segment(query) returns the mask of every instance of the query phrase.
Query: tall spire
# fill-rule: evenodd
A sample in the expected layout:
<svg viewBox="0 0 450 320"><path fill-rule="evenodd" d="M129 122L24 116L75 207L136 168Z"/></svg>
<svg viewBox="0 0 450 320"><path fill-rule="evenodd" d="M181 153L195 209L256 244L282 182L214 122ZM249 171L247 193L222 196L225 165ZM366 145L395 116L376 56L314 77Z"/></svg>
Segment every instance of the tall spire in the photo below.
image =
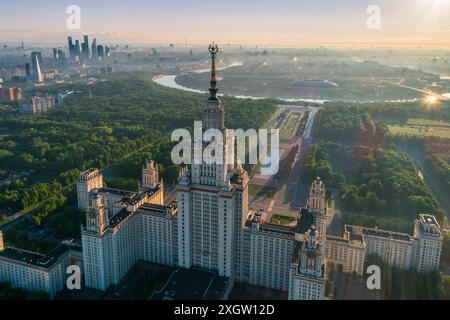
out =
<svg viewBox="0 0 450 320"><path fill-rule="evenodd" d="M219 50L218 46L213 42L209 47L209 52L211 56L212 65L211 69L210 92L210 96L208 99L203 112L203 116L202 123L205 130L212 128L222 130L224 129L224 110L219 99L218 100L217 93L218 89L217 88L215 60L217 54Z"/></svg>
<svg viewBox="0 0 450 320"><path fill-rule="evenodd" d="M209 51L211 56L212 64L211 71L210 90L209 88L210 94L210 100L217 100L217 93L218 89L216 87L217 82L216 79L215 58L215 57L219 50L218 46L213 42L209 47Z"/></svg>

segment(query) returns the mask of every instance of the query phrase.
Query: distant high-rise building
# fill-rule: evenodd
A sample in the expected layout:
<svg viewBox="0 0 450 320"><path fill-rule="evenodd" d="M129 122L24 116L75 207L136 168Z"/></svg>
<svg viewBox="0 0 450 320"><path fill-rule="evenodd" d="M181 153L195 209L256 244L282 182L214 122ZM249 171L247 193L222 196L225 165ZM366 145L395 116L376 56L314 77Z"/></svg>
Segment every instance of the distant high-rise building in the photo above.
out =
<svg viewBox="0 0 450 320"><path fill-rule="evenodd" d="M110 48L107 46L105 46L105 55L106 57L110 57L111 55Z"/></svg>
<svg viewBox="0 0 450 320"><path fill-rule="evenodd" d="M69 36L68 39L68 50L70 58L74 59L74 48L73 41L71 36Z"/></svg>
<svg viewBox="0 0 450 320"><path fill-rule="evenodd" d="M88 37L86 34L84 37L84 41L82 45L82 57L85 59L89 58L89 42Z"/></svg>
<svg viewBox="0 0 450 320"><path fill-rule="evenodd" d="M92 44L92 56L93 58L97 58L98 56L97 46L97 42L96 38L94 38Z"/></svg>
<svg viewBox="0 0 450 320"><path fill-rule="evenodd" d="M53 48L53 57L56 61L58 58L58 50L55 48Z"/></svg>
<svg viewBox="0 0 450 320"><path fill-rule="evenodd" d="M29 63L25 63L25 69L26 77L30 77L31 76L30 65Z"/></svg>
<svg viewBox="0 0 450 320"><path fill-rule="evenodd" d="M104 59L104 47L102 45L98 45L97 47L97 51L98 57L101 61L102 60Z"/></svg>
<svg viewBox="0 0 450 320"><path fill-rule="evenodd" d="M74 55L76 56L80 56L80 52L81 52L80 48L80 44L79 40L76 40L75 43L75 53Z"/></svg>
<svg viewBox="0 0 450 320"><path fill-rule="evenodd" d="M59 60L65 60L66 57L64 52L63 50L59 50L57 51L58 59Z"/></svg>
<svg viewBox="0 0 450 320"><path fill-rule="evenodd" d="M41 82L43 81L42 66L41 52L32 52L31 55L31 59L33 74L34 77L37 82Z"/></svg>

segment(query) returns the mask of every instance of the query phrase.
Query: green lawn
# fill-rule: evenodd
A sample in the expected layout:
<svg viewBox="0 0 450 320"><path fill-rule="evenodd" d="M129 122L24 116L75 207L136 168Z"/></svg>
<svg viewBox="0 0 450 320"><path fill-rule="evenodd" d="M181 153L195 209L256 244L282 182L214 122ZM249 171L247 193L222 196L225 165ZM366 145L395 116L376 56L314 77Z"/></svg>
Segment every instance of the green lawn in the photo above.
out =
<svg viewBox="0 0 450 320"><path fill-rule="evenodd" d="M289 216L273 215L271 218L270 222L274 224L287 225L294 221L296 219L294 218Z"/></svg>
<svg viewBox="0 0 450 320"><path fill-rule="evenodd" d="M296 112L292 112L291 114L290 112L288 119L285 124L281 129L281 136L284 137L288 138L294 134L294 131L299 120L301 114Z"/></svg>
<svg viewBox="0 0 450 320"><path fill-rule="evenodd" d="M250 184L249 187L249 194L254 196L265 197L272 197L276 190L272 187L259 186Z"/></svg>
<svg viewBox="0 0 450 320"><path fill-rule="evenodd" d="M435 120L423 118L410 118L404 123L390 123L388 126L390 133L396 135L423 136L434 136L444 138L450 138L450 123L445 121L439 120Z"/></svg>
<svg viewBox="0 0 450 320"><path fill-rule="evenodd" d="M414 126L408 125L390 125L389 128L390 133L396 135L400 135L423 136L435 136L443 138L450 138L450 128L440 127L421 126L415 125Z"/></svg>
<svg viewBox="0 0 450 320"><path fill-rule="evenodd" d="M407 120L407 124L413 126L438 126L450 128L450 124L448 122L442 121L433 120L421 118L411 118Z"/></svg>

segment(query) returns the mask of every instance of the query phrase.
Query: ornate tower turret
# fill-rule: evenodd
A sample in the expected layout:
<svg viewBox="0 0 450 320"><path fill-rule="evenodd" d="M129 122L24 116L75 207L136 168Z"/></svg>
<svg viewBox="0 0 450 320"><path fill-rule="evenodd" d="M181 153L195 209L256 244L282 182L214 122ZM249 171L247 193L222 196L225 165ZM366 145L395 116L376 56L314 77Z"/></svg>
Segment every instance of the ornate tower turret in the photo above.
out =
<svg viewBox="0 0 450 320"><path fill-rule="evenodd" d="M102 199L96 191L92 196L92 203L91 207L87 210L86 215L86 230L100 234L107 228L109 223L108 218L108 213L106 207L102 204Z"/></svg>
<svg viewBox="0 0 450 320"><path fill-rule="evenodd" d="M322 270L323 266L323 259L320 245L318 239L318 235L316 230L313 225L310 230L308 230L306 238L303 244L301 249L301 253L299 271L300 274L308 275L317 277L321 277L323 272Z"/></svg>
<svg viewBox="0 0 450 320"><path fill-rule="evenodd" d="M319 235L314 226L312 226L305 234L304 239L298 254L294 257L296 262L291 263L289 279L289 300L316 300L324 298L326 281L325 276L325 267L324 258L321 251L322 246L319 239Z"/></svg>
<svg viewBox="0 0 450 320"><path fill-rule="evenodd" d="M320 177L317 177L315 181L311 185L308 199L307 203L308 209L316 215L316 222L317 230L322 239L325 240L326 236L326 230L328 222L327 219L326 194L325 186Z"/></svg>
<svg viewBox="0 0 450 320"><path fill-rule="evenodd" d="M96 168L92 168L85 171L80 174L80 179L77 183L77 188L78 210L86 212L90 205L90 198L92 193L95 189L99 189L103 187L103 178L100 172Z"/></svg>
<svg viewBox="0 0 450 320"><path fill-rule="evenodd" d="M312 184L310 188L309 196L308 201L308 206L311 211L316 211L325 212L326 206L326 193L325 186L321 180L318 176L315 181Z"/></svg>
<svg viewBox="0 0 450 320"><path fill-rule="evenodd" d="M144 191L150 188L153 188L157 186L159 182L159 175L158 168L155 162L152 160L147 159L144 164L142 168L142 183L140 187L141 191Z"/></svg>

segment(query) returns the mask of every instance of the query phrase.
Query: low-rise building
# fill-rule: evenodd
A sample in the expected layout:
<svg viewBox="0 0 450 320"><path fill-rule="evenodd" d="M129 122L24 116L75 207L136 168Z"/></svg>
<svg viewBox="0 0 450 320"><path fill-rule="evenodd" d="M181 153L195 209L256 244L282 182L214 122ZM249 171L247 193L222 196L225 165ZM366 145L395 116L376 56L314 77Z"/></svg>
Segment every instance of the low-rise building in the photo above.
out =
<svg viewBox="0 0 450 320"><path fill-rule="evenodd" d="M24 289L28 291L43 291L48 293L52 297L66 285L67 275L67 267L70 265L78 265L82 273L83 268L82 257L82 251L81 246L68 242L64 242L47 255L11 247L7 247L0 251L0 282L6 282L10 283L12 287Z"/></svg>
<svg viewBox="0 0 450 320"><path fill-rule="evenodd" d="M44 76L44 80L53 80L57 77L58 73L59 72L55 69L51 70L45 70L43 76Z"/></svg>
<svg viewBox="0 0 450 320"><path fill-rule="evenodd" d="M55 99L55 97L51 96L46 96L42 97L38 96L34 96L34 97L25 100L20 104L21 110L24 113L28 113L35 114L44 113L54 108L56 104Z"/></svg>
<svg viewBox="0 0 450 320"><path fill-rule="evenodd" d="M22 88L18 87L11 87L7 88L4 88L0 90L0 100L5 101L10 101L8 102L14 101L18 101L22 100Z"/></svg>

